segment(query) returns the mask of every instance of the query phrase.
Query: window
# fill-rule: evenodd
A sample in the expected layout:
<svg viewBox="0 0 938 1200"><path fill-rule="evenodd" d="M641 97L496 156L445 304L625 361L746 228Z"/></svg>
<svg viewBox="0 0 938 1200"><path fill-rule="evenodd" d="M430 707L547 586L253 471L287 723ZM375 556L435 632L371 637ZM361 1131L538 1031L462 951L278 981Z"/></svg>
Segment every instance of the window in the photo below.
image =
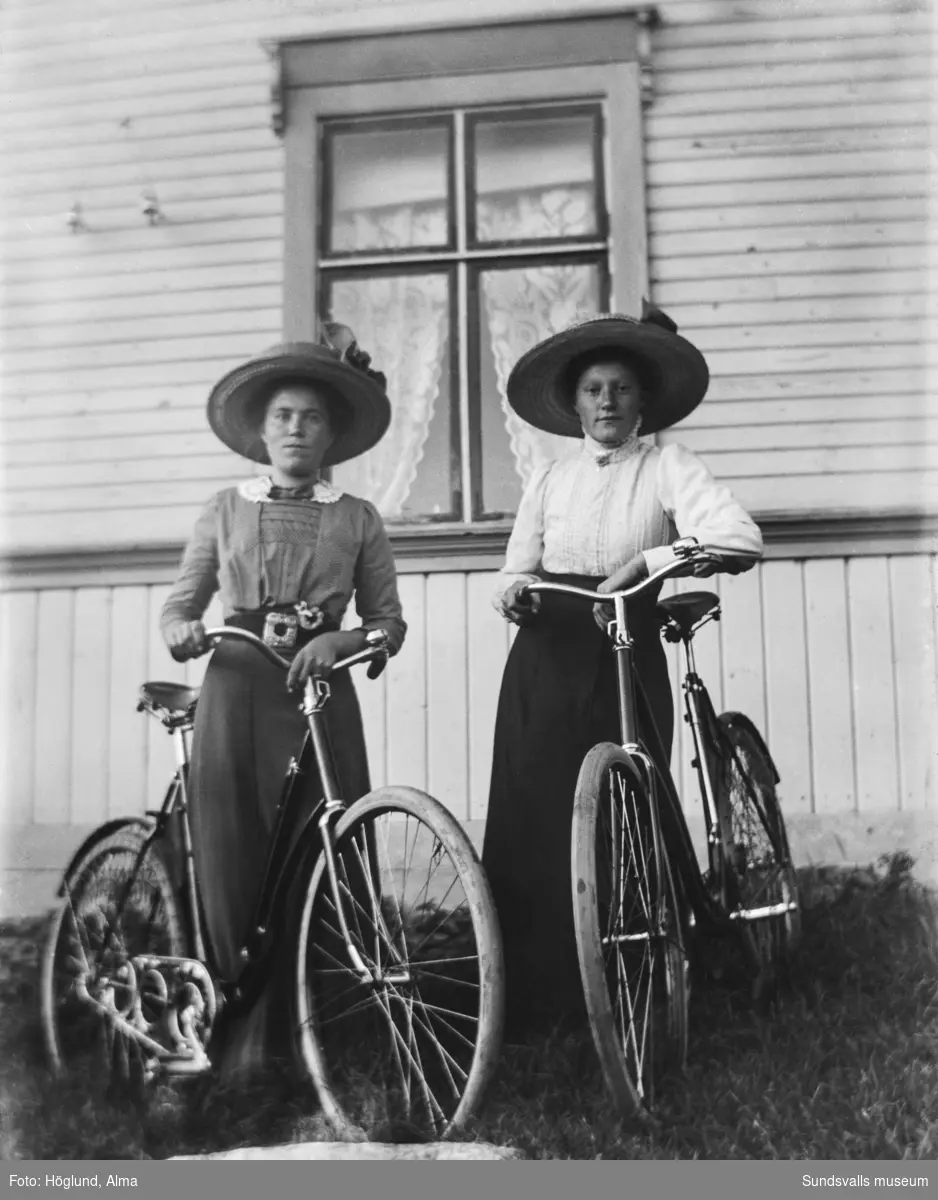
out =
<svg viewBox="0 0 938 1200"><path fill-rule="evenodd" d="M285 73L299 85L287 127L288 175L286 326L289 336L314 336L321 318L347 323L387 377L394 418L387 436L371 453L334 469L340 486L373 500L390 524L485 531L509 524L531 471L569 448L569 441L541 433L519 420L506 402L505 386L512 366L529 347L559 328L612 306L635 312L646 285L637 63L607 62L632 44L620 35L632 25L622 17L505 27L493 43L491 30L449 31L445 51L451 63L462 53L460 74L422 77L416 66L436 59L433 34L364 39L356 44L358 68L367 76L371 42L375 74L414 72L392 81L334 84L335 59L321 43L295 47ZM554 38L532 38L531 29L553 31ZM533 51L538 69L520 69ZM571 53L590 69L570 66ZM502 72L500 56L517 69Z"/></svg>

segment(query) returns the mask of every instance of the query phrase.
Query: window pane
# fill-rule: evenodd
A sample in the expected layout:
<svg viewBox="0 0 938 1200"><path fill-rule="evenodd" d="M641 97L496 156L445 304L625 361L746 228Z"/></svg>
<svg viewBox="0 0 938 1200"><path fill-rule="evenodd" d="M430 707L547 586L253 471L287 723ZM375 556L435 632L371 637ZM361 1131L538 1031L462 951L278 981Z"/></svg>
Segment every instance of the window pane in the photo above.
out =
<svg viewBox="0 0 938 1200"><path fill-rule="evenodd" d="M367 454L335 468L334 480L341 488L375 503L385 519L411 521L455 517L451 414L450 277L445 273L360 276L330 280L323 310L329 318L349 325L362 348L372 356L372 365L385 373L392 410L392 423L383 440Z"/></svg>
<svg viewBox="0 0 938 1200"><path fill-rule="evenodd" d="M338 253L446 246L449 241L448 214L449 126L428 124L408 128L399 127L328 133L326 145L328 164L327 178L331 183L328 251Z"/></svg>
<svg viewBox="0 0 938 1200"><path fill-rule="evenodd" d="M548 435L523 422L508 405L505 386L512 367L525 352L547 336L603 309L604 276L599 263L562 264L485 271L480 274L479 298L480 360L481 493L483 512L488 515L516 513L523 486L536 468L569 452L576 446L573 439Z"/></svg>
<svg viewBox="0 0 938 1200"><path fill-rule="evenodd" d="M475 236L477 242L500 242L598 235L595 139L597 118L595 113L577 115L482 119L474 123L475 212Z"/></svg>

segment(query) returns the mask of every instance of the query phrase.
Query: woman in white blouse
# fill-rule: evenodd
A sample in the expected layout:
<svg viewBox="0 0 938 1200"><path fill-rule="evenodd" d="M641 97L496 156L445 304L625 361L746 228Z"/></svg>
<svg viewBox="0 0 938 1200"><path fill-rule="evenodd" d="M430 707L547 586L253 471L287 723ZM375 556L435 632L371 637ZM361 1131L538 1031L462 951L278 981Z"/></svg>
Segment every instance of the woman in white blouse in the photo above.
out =
<svg viewBox="0 0 938 1200"><path fill-rule="evenodd" d="M536 472L524 491L494 603L502 614L521 626L505 668L499 702L483 860L494 894L505 941L510 1028L582 1019L583 1005L573 930L570 870L570 836L575 783L584 754L599 740L619 741L614 662L604 630L609 614L599 607L591 621L581 602L559 596L523 597L524 583L547 579L610 592L633 585L674 558L669 545L680 535L742 555L739 570L762 555L762 539L757 525L695 455L677 443L658 448L639 439L680 421L702 401L710 379L704 359L661 311L646 303L642 320L611 315L584 322L539 343L516 364L508 383L508 402L526 421L548 432L583 439L577 452ZM629 607L643 737L660 766L669 764L673 728L673 709L667 663L657 626L654 591Z"/></svg>

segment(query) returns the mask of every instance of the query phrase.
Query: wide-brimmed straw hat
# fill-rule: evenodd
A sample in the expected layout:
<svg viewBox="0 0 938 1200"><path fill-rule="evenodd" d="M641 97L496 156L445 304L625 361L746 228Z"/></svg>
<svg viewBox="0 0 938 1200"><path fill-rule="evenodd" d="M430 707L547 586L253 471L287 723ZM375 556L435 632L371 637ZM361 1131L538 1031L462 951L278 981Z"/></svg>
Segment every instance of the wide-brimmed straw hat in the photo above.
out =
<svg viewBox="0 0 938 1200"><path fill-rule="evenodd" d="M359 349L350 330L343 326L324 326L323 343L301 342L279 344L230 371L212 389L206 410L211 428L224 444L242 456L260 463L271 462L261 435L264 401L278 381L301 380L324 386L345 408L344 420L321 463L326 468L363 454L381 440L389 426L392 411L385 390L385 376L370 368L370 357Z"/></svg>
<svg viewBox="0 0 938 1200"><path fill-rule="evenodd" d="M613 355L634 361L642 382L643 408L639 434L651 434L679 422L698 406L706 393L710 374L703 356L691 343L677 333L677 326L665 313L644 300L642 319L616 314L605 314L583 321L549 337L524 354L512 370L507 383L507 398L513 409L529 424L550 433L573 437L583 436L566 375L574 360L591 351L609 350Z"/></svg>

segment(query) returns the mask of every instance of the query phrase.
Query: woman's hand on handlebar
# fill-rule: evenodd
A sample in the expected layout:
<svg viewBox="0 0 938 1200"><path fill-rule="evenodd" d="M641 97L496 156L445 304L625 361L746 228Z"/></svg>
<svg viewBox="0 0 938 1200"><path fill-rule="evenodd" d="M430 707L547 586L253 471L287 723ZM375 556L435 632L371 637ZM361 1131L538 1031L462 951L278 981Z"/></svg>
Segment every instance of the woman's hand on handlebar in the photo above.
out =
<svg viewBox="0 0 938 1200"><path fill-rule="evenodd" d="M193 621L180 621L167 628L164 634L164 640L173 658L179 662L198 657L210 650L211 646L206 638L204 624L199 620Z"/></svg>
<svg viewBox="0 0 938 1200"><path fill-rule="evenodd" d="M325 676L329 674L335 663L358 652L364 648L364 643L361 633L354 631L323 633L309 641L295 656L290 666L287 676L287 686L290 691L300 690L311 675Z"/></svg>
<svg viewBox="0 0 938 1200"><path fill-rule="evenodd" d="M604 594L628 589L635 586L648 577L649 573L644 555L640 552L598 585L597 591ZM601 630L605 631L608 625L614 618L614 610L610 604L596 604L593 608L594 621Z"/></svg>
<svg viewBox="0 0 938 1200"><path fill-rule="evenodd" d="M520 626L527 624L536 614L540 607L541 599L539 595L532 595L525 592L527 584L525 580L517 580L508 587L503 595L501 604L504 615L511 621Z"/></svg>

